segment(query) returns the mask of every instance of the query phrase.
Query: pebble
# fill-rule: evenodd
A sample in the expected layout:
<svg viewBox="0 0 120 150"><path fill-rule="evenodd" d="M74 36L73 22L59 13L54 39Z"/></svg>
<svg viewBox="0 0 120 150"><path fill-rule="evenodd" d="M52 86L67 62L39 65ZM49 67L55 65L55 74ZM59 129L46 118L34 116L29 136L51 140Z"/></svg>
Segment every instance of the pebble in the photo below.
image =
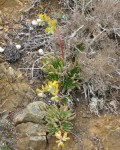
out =
<svg viewBox="0 0 120 150"><path fill-rule="evenodd" d="M39 49L38 51L39 55L44 55L44 53L43 49Z"/></svg>
<svg viewBox="0 0 120 150"><path fill-rule="evenodd" d="M0 48L0 51L1 53L5 51L4 50L1 46Z"/></svg>
<svg viewBox="0 0 120 150"><path fill-rule="evenodd" d="M36 20L33 20L32 23L32 25L37 26L38 24Z"/></svg>
<svg viewBox="0 0 120 150"><path fill-rule="evenodd" d="M21 45L17 44L16 47L18 49L22 48L21 47Z"/></svg>

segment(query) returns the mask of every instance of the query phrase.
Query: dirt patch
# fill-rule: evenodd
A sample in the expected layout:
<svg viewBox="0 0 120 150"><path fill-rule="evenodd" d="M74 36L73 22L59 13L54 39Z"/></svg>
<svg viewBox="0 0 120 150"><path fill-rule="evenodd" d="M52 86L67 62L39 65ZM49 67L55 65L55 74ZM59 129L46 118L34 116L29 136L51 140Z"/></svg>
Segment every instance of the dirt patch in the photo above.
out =
<svg viewBox="0 0 120 150"><path fill-rule="evenodd" d="M113 115L107 114L99 116L101 117L97 117L93 115L88 111L88 108L84 105L80 105L82 106L77 107L76 111L77 117L76 115L75 123L74 132L76 131L77 136L81 137L82 141L83 141L84 147L86 150L90 150L97 149L97 148L100 150L111 150L116 149L114 150L119 150L120 137L119 139L117 138L120 134L119 130L120 128L120 115ZM117 142L116 143L116 138L119 141ZM111 134L113 136L110 138ZM110 143L112 142L113 144Z"/></svg>
<svg viewBox="0 0 120 150"><path fill-rule="evenodd" d="M0 0L0 21L1 19L0 24L0 34L3 35L1 34L6 33L12 28L19 28L19 26L16 22L19 20L20 16L24 10L28 7L29 4L30 6L31 0L24 0L26 1L20 0L12 0L8 1L10 0L3 1L5 0Z"/></svg>
<svg viewBox="0 0 120 150"><path fill-rule="evenodd" d="M10 0L3 1L5 0L1 0L0 3L0 8L1 14L5 16L10 19L18 19L18 18L23 10L26 8L27 8L27 7L31 2L31 0L23 0L25 1L21 0L12 0L8 1Z"/></svg>

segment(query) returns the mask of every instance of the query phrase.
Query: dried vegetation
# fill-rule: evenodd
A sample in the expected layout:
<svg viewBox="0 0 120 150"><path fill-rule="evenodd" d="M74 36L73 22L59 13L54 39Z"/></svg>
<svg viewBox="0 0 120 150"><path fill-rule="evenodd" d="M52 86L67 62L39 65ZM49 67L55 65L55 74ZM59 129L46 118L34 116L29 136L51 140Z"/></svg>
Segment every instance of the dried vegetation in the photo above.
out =
<svg viewBox="0 0 120 150"><path fill-rule="evenodd" d="M95 113L99 114L99 110L112 110L112 112L116 112L119 103L120 95L119 97L120 88L119 84L120 68L120 48L119 50L120 42L120 14L119 10L120 6L120 0L60 0L58 6L58 12L54 12L54 17L56 13L58 20L58 25L59 29L62 39L66 58L65 58L67 62L77 61L81 68L84 79L82 86L86 102L88 103L92 112L96 109ZM24 72L27 73L28 79L37 79L38 83L38 78L41 79L44 75L39 67L39 63L43 56L39 56L38 49L43 48L46 56L54 51L58 56L59 52L59 44L57 39L57 35L49 35L45 34L43 27L36 26L32 26L31 23L30 18L37 17L38 14L42 12L43 14L43 8L39 9L40 4L39 1L34 1L31 7L30 7L24 12L19 21L21 28L16 30L17 29L11 29L9 34L5 35L5 39L9 42L7 44L21 44L20 55L20 60L17 64L17 67ZM44 10L45 13L49 13L49 6L53 3L50 1L47 6ZM5 54L9 59L13 52L8 54L5 49ZM50 16L53 17L53 12L51 12ZM60 17L59 12L63 14Z"/></svg>
<svg viewBox="0 0 120 150"><path fill-rule="evenodd" d="M83 83L83 87L86 101L89 103L90 109L93 113L94 112L99 115L99 110L105 110L109 111L116 112L120 97L120 85L119 87L120 82L119 78L120 74L120 47L119 49L120 43L120 14L119 10L120 6L120 1L116 0L117 1L111 0L83 0L79 1L66 0L68 1L61 0L61 4L63 4L65 8L69 13L69 18L70 17L65 25L61 27L62 36L65 44L66 56L70 58L75 56L81 67L83 75L86 81Z"/></svg>

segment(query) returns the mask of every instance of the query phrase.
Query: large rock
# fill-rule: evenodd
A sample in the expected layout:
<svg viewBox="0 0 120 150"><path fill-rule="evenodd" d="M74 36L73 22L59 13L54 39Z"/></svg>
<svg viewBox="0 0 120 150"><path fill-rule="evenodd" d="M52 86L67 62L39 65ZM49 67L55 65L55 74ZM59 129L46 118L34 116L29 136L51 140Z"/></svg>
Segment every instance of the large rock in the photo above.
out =
<svg viewBox="0 0 120 150"><path fill-rule="evenodd" d="M44 102L40 101L36 101L36 102L31 103L27 105L27 107L23 110L14 118L14 123L17 124L28 122L39 123L45 123L44 116L45 118L45 116L44 112L47 106Z"/></svg>
<svg viewBox="0 0 120 150"><path fill-rule="evenodd" d="M39 150L41 146L45 147L46 133L46 127L44 118L45 116L45 110L47 106L44 102L40 101L36 101L36 102L31 103L27 105L27 107L20 112L20 113L15 116L14 120L15 126L16 124L15 130L16 128L17 138L17 142L16 144L18 149L21 150Z"/></svg>
<svg viewBox="0 0 120 150"><path fill-rule="evenodd" d="M11 111L15 110L18 106L23 106L28 104L35 96L35 94L28 84L25 81L23 77L21 72L20 71L16 71L11 67L10 67L8 63L5 63L1 61L0 66L0 111L7 110L7 111Z"/></svg>
<svg viewBox="0 0 120 150"><path fill-rule="evenodd" d="M35 150L39 149L40 150L41 145L43 142L45 146L46 134L46 129L44 125L37 124L30 122L26 122L28 123L23 123L16 126L17 137L16 141L18 142L16 144L18 149L21 150L31 150L29 149Z"/></svg>

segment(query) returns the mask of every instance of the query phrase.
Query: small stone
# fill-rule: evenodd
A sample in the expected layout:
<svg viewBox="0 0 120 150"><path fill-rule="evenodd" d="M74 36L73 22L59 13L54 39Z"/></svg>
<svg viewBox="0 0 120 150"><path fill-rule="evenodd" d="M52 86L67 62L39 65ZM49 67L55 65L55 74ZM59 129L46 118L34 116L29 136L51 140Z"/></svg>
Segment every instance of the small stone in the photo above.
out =
<svg viewBox="0 0 120 150"><path fill-rule="evenodd" d="M17 44L16 47L18 49L22 48L21 47L21 45Z"/></svg>
<svg viewBox="0 0 120 150"><path fill-rule="evenodd" d="M39 55L42 55L40 56L44 55L44 53L43 49L39 49L38 51Z"/></svg>
<svg viewBox="0 0 120 150"><path fill-rule="evenodd" d="M0 48L0 51L1 53L5 51L4 50L1 46Z"/></svg>
<svg viewBox="0 0 120 150"><path fill-rule="evenodd" d="M32 23L32 25L37 26L38 24L36 20L33 20Z"/></svg>
<svg viewBox="0 0 120 150"><path fill-rule="evenodd" d="M42 20L41 19L37 19L37 23L40 23Z"/></svg>

